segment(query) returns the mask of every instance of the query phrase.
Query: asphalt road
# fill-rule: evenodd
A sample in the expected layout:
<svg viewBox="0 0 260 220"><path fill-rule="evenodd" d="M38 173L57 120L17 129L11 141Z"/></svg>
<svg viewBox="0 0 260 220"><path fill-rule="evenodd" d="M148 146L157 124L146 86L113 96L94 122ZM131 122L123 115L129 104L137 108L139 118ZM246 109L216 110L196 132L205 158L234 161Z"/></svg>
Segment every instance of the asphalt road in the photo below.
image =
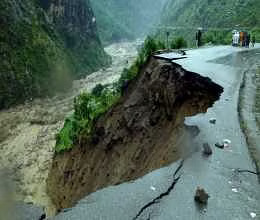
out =
<svg viewBox="0 0 260 220"><path fill-rule="evenodd" d="M207 113L186 119L186 123L190 125L197 125L201 132L194 141L194 145L190 146L193 152L189 157L184 159L184 163L178 174L181 177L169 194L143 211L137 219L168 220L201 220L205 219L216 220L233 220L260 219L260 189L257 176L249 173L239 173L234 170L240 168L254 171L255 167L249 154L244 136L240 129L237 108L239 89L244 70L251 65L246 61L248 56L253 57L260 50L251 50L241 55L239 52L246 49L234 48L227 46L219 46L188 51L186 59L177 61L186 69L209 77L214 81L224 87L224 92L221 97ZM140 209L159 195L167 190L173 181L173 174L181 162L179 161L167 167L156 170L135 181L109 187L94 193L83 199L74 208L64 211L53 219L57 220L131 220L139 213ZM195 190L199 185L209 193L210 197L207 206L198 206L194 201ZM209 143L213 149L213 155L208 158L203 157L201 151L202 143ZM228 138L233 143L227 148L223 149L215 148L214 144L223 140ZM217 118L216 125L209 123L210 118Z"/></svg>

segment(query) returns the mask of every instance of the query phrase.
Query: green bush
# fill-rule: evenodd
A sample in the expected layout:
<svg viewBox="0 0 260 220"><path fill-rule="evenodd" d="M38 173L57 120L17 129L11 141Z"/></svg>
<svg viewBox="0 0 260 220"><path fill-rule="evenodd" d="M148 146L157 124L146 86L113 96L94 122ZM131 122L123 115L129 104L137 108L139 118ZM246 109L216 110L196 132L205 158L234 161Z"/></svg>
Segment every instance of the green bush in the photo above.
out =
<svg viewBox="0 0 260 220"><path fill-rule="evenodd" d="M118 98L120 97L119 94L105 88L100 95L101 96L96 96L92 94L88 93L83 93L74 99L74 112L72 116L68 117L65 121L64 126L58 134L56 138L56 145L55 150L57 153L65 151L72 149L73 145L78 141L81 135L90 135L93 129L93 125L98 118L108 110L110 109L113 104L117 102Z"/></svg>
<svg viewBox="0 0 260 220"><path fill-rule="evenodd" d="M260 42L260 28L254 28L253 30L252 28L251 36L253 36L254 34L256 41L256 42Z"/></svg>
<svg viewBox="0 0 260 220"><path fill-rule="evenodd" d="M202 36L203 43L211 43L215 45L227 45L232 43L232 31L220 30L209 30L211 31L204 32Z"/></svg>
<svg viewBox="0 0 260 220"><path fill-rule="evenodd" d="M183 37L179 37L177 38L172 40L170 44L171 49L177 49L186 48L187 46L187 42Z"/></svg>
<svg viewBox="0 0 260 220"><path fill-rule="evenodd" d="M114 85L116 91L122 93L123 88L127 85L127 83L135 78L140 71L143 66L151 55L158 50L167 48L166 47L166 45L161 41L155 39L154 37L148 36L144 42L144 44L140 51L136 60L132 66L128 69L125 68L122 73L120 79Z"/></svg>
<svg viewBox="0 0 260 220"><path fill-rule="evenodd" d="M76 120L75 122L74 117L70 117L65 120L64 126L61 130L56 136L56 145L55 150L56 152L60 152L65 151L71 149L73 145L73 141L76 137L76 127L78 126L75 126Z"/></svg>

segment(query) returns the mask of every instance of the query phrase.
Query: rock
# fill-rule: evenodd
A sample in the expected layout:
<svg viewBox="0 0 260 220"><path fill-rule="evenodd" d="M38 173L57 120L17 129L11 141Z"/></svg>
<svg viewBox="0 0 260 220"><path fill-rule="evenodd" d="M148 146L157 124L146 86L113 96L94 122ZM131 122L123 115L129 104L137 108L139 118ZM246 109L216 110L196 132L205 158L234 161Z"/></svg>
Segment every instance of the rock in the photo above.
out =
<svg viewBox="0 0 260 220"><path fill-rule="evenodd" d="M238 193L237 192L239 191L235 188L232 188L232 192Z"/></svg>
<svg viewBox="0 0 260 220"><path fill-rule="evenodd" d="M231 143L232 142L228 139L224 139L223 142L223 146L225 147L229 147Z"/></svg>
<svg viewBox="0 0 260 220"><path fill-rule="evenodd" d="M196 202L203 204L207 204L208 198L210 197L206 191L202 188L198 187L196 191L196 193L194 198Z"/></svg>
<svg viewBox="0 0 260 220"><path fill-rule="evenodd" d="M216 119L214 118L212 118L208 121L212 124L216 124Z"/></svg>
<svg viewBox="0 0 260 220"><path fill-rule="evenodd" d="M153 191L156 191L156 188L153 186L152 186L149 188Z"/></svg>
<svg viewBox="0 0 260 220"><path fill-rule="evenodd" d="M207 156L208 156L212 154L212 150L209 144L208 143L204 143L203 146L203 154Z"/></svg>
<svg viewBox="0 0 260 220"><path fill-rule="evenodd" d="M256 213L252 212L250 214L251 218L255 218L256 217Z"/></svg>
<svg viewBox="0 0 260 220"><path fill-rule="evenodd" d="M218 148L223 149L224 148L224 144L222 144L218 142L214 145Z"/></svg>

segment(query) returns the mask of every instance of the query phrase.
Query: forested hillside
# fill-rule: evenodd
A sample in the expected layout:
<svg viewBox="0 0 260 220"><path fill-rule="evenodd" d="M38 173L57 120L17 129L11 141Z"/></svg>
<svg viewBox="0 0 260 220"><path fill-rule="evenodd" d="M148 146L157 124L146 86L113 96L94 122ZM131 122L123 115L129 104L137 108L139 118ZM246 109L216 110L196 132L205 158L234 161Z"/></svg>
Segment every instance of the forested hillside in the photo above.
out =
<svg viewBox="0 0 260 220"><path fill-rule="evenodd" d="M159 21L161 11L166 1L166 0L127 0L91 0L94 12L97 16L97 23L99 32L102 40L107 43L107 42L116 41L123 38L128 39L132 39L138 37L142 34L146 33L149 29Z"/></svg>
<svg viewBox="0 0 260 220"><path fill-rule="evenodd" d="M66 89L71 83L71 78L79 77L82 73L86 74L97 69L99 67L107 64L109 60L101 46L100 41L96 33L96 24L93 19L94 15L88 1L83 0L77 1L74 0L66 1L38 0L0 0L0 52L1 56L0 63L0 109L23 101L35 97L51 95L57 90Z"/></svg>
<svg viewBox="0 0 260 220"><path fill-rule="evenodd" d="M213 31L229 31L235 29L242 30L251 31L260 37L260 33L259 29L260 27L260 0L191 0L169 0L165 6L164 11L162 14L162 24L167 26L176 27L180 34L190 32L194 32L198 27L202 27L206 30Z"/></svg>

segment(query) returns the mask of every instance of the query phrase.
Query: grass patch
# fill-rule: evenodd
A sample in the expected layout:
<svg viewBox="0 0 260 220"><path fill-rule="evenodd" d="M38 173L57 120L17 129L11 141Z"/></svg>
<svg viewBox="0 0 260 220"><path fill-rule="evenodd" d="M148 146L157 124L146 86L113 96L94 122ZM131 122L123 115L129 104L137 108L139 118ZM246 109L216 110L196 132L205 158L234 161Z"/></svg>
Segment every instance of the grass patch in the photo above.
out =
<svg viewBox="0 0 260 220"><path fill-rule="evenodd" d="M186 40L182 37L178 37L172 40L170 45L171 49L176 49L187 48L188 44Z"/></svg>

